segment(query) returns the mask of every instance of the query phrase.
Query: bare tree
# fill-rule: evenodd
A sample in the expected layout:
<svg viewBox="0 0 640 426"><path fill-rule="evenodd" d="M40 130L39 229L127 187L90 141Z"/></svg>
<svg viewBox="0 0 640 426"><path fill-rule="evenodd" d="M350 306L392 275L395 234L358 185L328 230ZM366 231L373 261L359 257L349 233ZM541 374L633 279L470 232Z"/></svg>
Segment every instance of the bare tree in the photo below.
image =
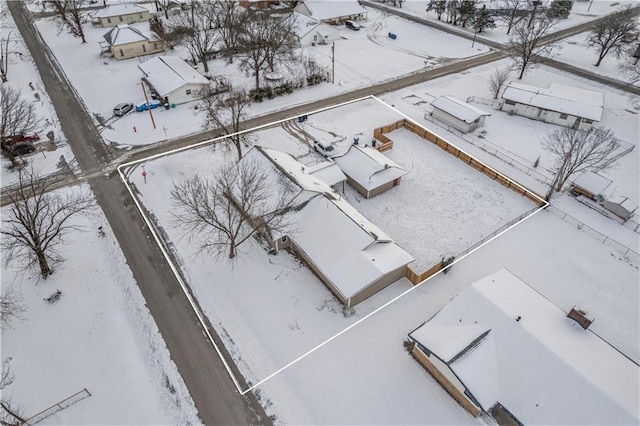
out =
<svg viewBox="0 0 640 426"><path fill-rule="evenodd" d="M169 11L169 6L172 1L173 0L155 0L156 11L160 11L161 9L164 13L166 21L167 20L169 20L168 9Z"/></svg>
<svg viewBox="0 0 640 426"><path fill-rule="evenodd" d="M624 77L628 83L633 84L640 82L640 64L638 63L640 58L640 45L637 46L639 47L631 46L626 50L626 54L624 54L624 60L618 64L618 70ZM638 56L634 56L637 52Z"/></svg>
<svg viewBox="0 0 640 426"><path fill-rule="evenodd" d="M70 230L78 230L79 226L73 224L70 219L76 215L85 213L95 205L91 195L83 191L70 192L65 195L51 193L53 181L41 178L31 169L19 169L18 174L18 189L6 195L10 205L4 214L2 227L0 233L3 237L1 244L9 257L25 261L27 267L38 264L41 276L45 279L53 273L53 264L61 260L55 247L64 241L64 237Z"/></svg>
<svg viewBox="0 0 640 426"><path fill-rule="evenodd" d="M454 25L457 25L458 21L458 13L460 4L460 0L449 0L446 5L447 11L447 23L450 23Z"/></svg>
<svg viewBox="0 0 640 426"><path fill-rule="evenodd" d="M292 200L291 195L283 190L274 190L273 183L258 160L246 159L237 163L228 164L217 172L212 178L204 178L197 175L174 185L170 193L176 208L173 216L175 225L185 231L190 238L198 238L201 242L200 251L206 251L218 256L226 256L230 259L236 258L240 246L258 232L283 231L288 228L285 217Z"/></svg>
<svg viewBox="0 0 640 426"><path fill-rule="evenodd" d="M522 79L527 67L531 64L539 61L541 57L549 54L554 46L552 43L542 43L541 38L546 35L554 23L554 21L547 19L536 19L532 26L526 25L522 22L514 27L514 36L511 37L507 45L511 55L512 59L520 69L520 73L518 79Z"/></svg>
<svg viewBox="0 0 640 426"><path fill-rule="evenodd" d="M499 95L502 88L509 78L509 77L513 68L506 66L501 68L496 68L493 73L490 77L488 84L490 90L493 95L493 99L497 99Z"/></svg>
<svg viewBox="0 0 640 426"><path fill-rule="evenodd" d="M84 24L88 22L87 16L81 10L84 5L85 7L86 0L47 0L46 4L53 10L55 18L59 21L62 27L67 29L73 36L81 38L82 43L86 43L85 35L83 28Z"/></svg>
<svg viewBox="0 0 640 426"><path fill-rule="evenodd" d="M0 39L0 78L3 83L8 81L9 55L14 54L19 54L19 52L13 50L14 39L12 35L10 30L5 38Z"/></svg>
<svg viewBox="0 0 640 426"><path fill-rule="evenodd" d="M213 17L213 25L216 29L221 42L224 46L224 53L229 63L233 63L233 56L238 47L240 34L243 32L243 23L246 17L245 9L238 6L237 1L216 0L214 9L215 13Z"/></svg>
<svg viewBox="0 0 640 426"><path fill-rule="evenodd" d="M23 319L22 315L26 310L26 309L21 296L17 291L14 285L11 285L4 288L0 297L0 325L3 330L11 327L14 321Z"/></svg>
<svg viewBox="0 0 640 426"><path fill-rule="evenodd" d="M270 33L266 47L265 53L266 59L266 64L271 72L275 71L275 67L276 63L281 62L285 63L291 61L294 57L294 53L297 47L297 40L295 34L295 16L292 14L273 14L271 17Z"/></svg>
<svg viewBox="0 0 640 426"><path fill-rule="evenodd" d="M607 16L602 20L597 21L594 25L589 36L589 47L595 47L598 51L598 59L595 66L599 66L603 59L608 53L612 53L615 57L619 58L622 54L624 50L624 39L638 30L638 24L631 9L628 5L621 13L615 13Z"/></svg>
<svg viewBox="0 0 640 426"><path fill-rule="evenodd" d="M209 72L208 61L218 41L218 33L213 27L210 17L213 13L214 4L207 1L201 2L191 2L191 10L187 13L175 18L174 25L175 28L179 28L185 34L182 43L191 55L193 60L202 62L205 72Z"/></svg>
<svg viewBox="0 0 640 426"><path fill-rule="evenodd" d="M433 10L436 14L438 20L442 20L441 19L442 14L446 11L447 5L447 0L430 0L427 6L426 11L428 12Z"/></svg>
<svg viewBox="0 0 640 426"><path fill-rule="evenodd" d="M240 126L242 122L246 117L246 110L252 101L245 90L230 90L225 97L216 93L210 87L202 93L203 98L200 103L199 110L205 114L205 120L203 127L208 129L213 128L217 128L227 135L237 150L238 161L242 158L242 147L245 141L245 135L240 133Z"/></svg>
<svg viewBox="0 0 640 426"><path fill-rule="evenodd" d="M523 20L526 16L526 10L527 0L503 0L504 8L504 13L500 19L507 25L507 29L506 34L510 34L513 27Z"/></svg>
<svg viewBox="0 0 640 426"><path fill-rule="evenodd" d="M597 172L608 168L629 152L629 150L622 150L620 141L616 138L611 130L603 128L592 128L588 130L584 130L569 128L562 128L551 133L543 143L544 148L555 157L555 175L545 199L548 201L554 191L560 191L571 176L581 172Z"/></svg>
<svg viewBox="0 0 640 426"><path fill-rule="evenodd" d="M0 391L3 391L0 400L0 425L7 426L16 426L26 424L26 419L23 417L22 410L18 407L13 406L11 400L6 397L6 388L13 383L15 377L10 368L9 362L11 361L11 358L6 358L2 364L2 370L0 378Z"/></svg>
<svg viewBox="0 0 640 426"><path fill-rule="evenodd" d="M529 20L527 26L529 28L531 28L537 18L536 14L539 6L542 4L542 0L529 0L530 6L529 11L530 9Z"/></svg>
<svg viewBox="0 0 640 426"><path fill-rule="evenodd" d="M267 65L269 44L272 43L270 39L272 21L268 12L257 10L249 10L247 14L244 30L238 40L239 54L242 68L252 72L255 78L255 89L260 89L260 73Z"/></svg>
<svg viewBox="0 0 640 426"><path fill-rule="evenodd" d="M11 161L13 166L17 165L16 157L17 155L14 149L15 143L10 139L15 136L38 131L42 125L42 119L37 116L34 104L22 98L20 91L5 85L0 85L0 147L5 155Z"/></svg>

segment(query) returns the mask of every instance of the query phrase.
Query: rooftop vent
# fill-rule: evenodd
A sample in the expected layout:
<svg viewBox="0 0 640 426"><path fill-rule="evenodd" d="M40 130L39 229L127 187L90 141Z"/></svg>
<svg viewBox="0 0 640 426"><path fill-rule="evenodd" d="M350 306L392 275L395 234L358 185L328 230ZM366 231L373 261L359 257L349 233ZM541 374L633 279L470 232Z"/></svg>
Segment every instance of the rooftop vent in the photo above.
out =
<svg viewBox="0 0 640 426"><path fill-rule="evenodd" d="M588 329L591 324L594 320L594 317L590 315L587 311L580 307L574 306L571 310L567 315L567 317L572 319L578 323L584 330Z"/></svg>

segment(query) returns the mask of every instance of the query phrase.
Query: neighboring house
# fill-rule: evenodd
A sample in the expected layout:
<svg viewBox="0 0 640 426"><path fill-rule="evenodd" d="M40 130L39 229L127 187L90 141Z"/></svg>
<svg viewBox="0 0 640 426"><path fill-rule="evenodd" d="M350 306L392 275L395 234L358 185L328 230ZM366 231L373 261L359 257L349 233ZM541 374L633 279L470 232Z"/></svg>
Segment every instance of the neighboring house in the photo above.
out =
<svg viewBox="0 0 640 426"><path fill-rule="evenodd" d="M411 353L455 399L475 417L484 412L497 412L516 420L518 424L638 424L640 420L639 405L639 366L587 328L593 320L586 311L575 307L567 314L508 271L503 269L473 284L459 294L432 318L408 335L415 344Z"/></svg>
<svg viewBox="0 0 640 426"><path fill-rule="evenodd" d="M143 63L137 66L143 73L145 79L160 98L171 104L179 104L191 101L199 98L200 91L210 85L210 81L202 75L195 69L183 60L177 57L163 56L158 56Z"/></svg>
<svg viewBox="0 0 640 426"><path fill-rule="evenodd" d="M97 21L98 24L104 27L110 27L122 24L127 24L139 22L147 22L150 18L149 10L141 6L130 3L107 6L92 13L90 15L93 21Z"/></svg>
<svg viewBox="0 0 640 426"><path fill-rule="evenodd" d="M328 160L312 166L304 166L304 172L315 177L335 189L344 192L344 184L347 178L338 165L333 160Z"/></svg>
<svg viewBox="0 0 640 426"><path fill-rule="evenodd" d="M637 203L625 196L621 196L613 196L609 199L603 200L601 204L603 208L612 213L621 219L625 222L629 220L634 214L638 208Z"/></svg>
<svg viewBox="0 0 640 426"><path fill-rule="evenodd" d="M295 25L294 30L296 36L301 46L305 46L327 44L340 38L339 30L333 26L309 17L297 12L294 12Z"/></svg>
<svg viewBox="0 0 640 426"><path fill-rule="evenodd" d="M551 82L549 88L541 88L517 82L510 82L502 95L504 102L501 109L511 114L515 114L541 121L562 126L587 130L592 127L593 123L601 120L604 107L604 92L590 90Z"/></svg>
<svg viewBox="0 0 640 426"><path fill-rule="evenodd" d="M359 4L357 0L307 0L299 3L293 10L306 16L322 22L333 24L339 24L347 20L366 20L366 10Z"/></svg>
<svg viewBox="0 0 640 426"><path fill-rule="evenodd" d="M260 9L260 10L268 8L272 6L277 6L280 2L277 0L240 0L239 5L247 9Z"/></svg>
<svg viewBox="0 0 640 426"><path fill-rule="evenodd" d="M485 117L492 115L480 109L463 101L451 96L441 96L431 103L433 109L432 116L437 119L459 130L465 134L475 129L484 125Z"/></svg>
<svg viewBox="0 0 640 426"><path fill-rule="evenodd" d="M113 57L119 60L131 58L164 51L163 44L154 34L146 35L136 28L131 27L127 24L122 24L114 27L103 36L105 41L101 41L100 45L103 51L109 51Z"/></svg>
<svg viewBox="0 0 640 426"><path fill-rule="evenodd" d="M353 187L367 199L384 192L391 188L399 185L402 176L406 175L408 172L386 156L374 148L367 145L354 145L350 146L347 152L343 154L332 158L338 165L347 177L347 183Z"/></svg>
<svg viewBox="0 0 640 426"><path fill-rule="evenodd" d="M581 195L598 202L606 198L605 191L611 186L612 181L602 176L592 172L585 172L577 177L572 183L569 190L576 195Z"/></svg>
<svg viewBox="0 0 640 426"><path fill-rule="evenodd" d="M407 264L413 261L413 257L401 248L387 235L363 216L328 185L306 170L304 166L289 154L257 146L247 152L240 161L257 161L269 176L269 181L285 188L292 197L288 219L292 224L292 230L283 234L275 234L270 231L262 233L276 250L290 248L303 259L329 289L347 308L351 308L404 276Z"/></svg>

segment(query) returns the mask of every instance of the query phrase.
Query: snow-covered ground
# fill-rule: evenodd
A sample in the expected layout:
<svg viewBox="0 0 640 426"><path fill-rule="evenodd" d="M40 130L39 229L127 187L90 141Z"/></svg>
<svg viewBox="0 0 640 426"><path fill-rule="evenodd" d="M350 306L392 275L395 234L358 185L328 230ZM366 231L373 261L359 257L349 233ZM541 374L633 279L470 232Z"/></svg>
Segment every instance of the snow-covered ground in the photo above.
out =
<svg viewBox="0 0 640 426"><path fill-rule="evenodd" d="M6 264L7 258L4 252L1 282L4 291L11 286L21 295L26 310L22 315L24 320L15 322L12 329L2 330L2 360L10 359L9 366L16 376L13 384L3 390L3 398L8 397L29 417L85 388L93 395L50 417L47 422L53 424L199 424L195 407L137 287L115 238L108 230L103 239L96 233L96 224L107 224L103 215L96 208L89 217L73 217L73 225L81 227L82 231L69 233L63 248L65 260L47 280L40 279L36 271L20 272L18 263ZM51 305L44 300L57 290L62 292L61 298ZM77 187L60 191L78 191Z"/></svg>
<svg viewBox="0 0 640 426"><path fill-rule="evenodd" d="M60 156L64 156L66 162L70 163L74 157L61 129L54 109L30 54L16 26L12 16L8 10L5 2L0 2L0 39L5 40L10 36L9 51L16 52L8 55L8 82L3 84L10 88L20 91L23 99L33 102L36 115L42 119L42 126L36 130L41 139L36 143L37 148L43 150L24 157L34 168L44 175L57 171ZM2 156L0 171L0 186L7 186L16 182L17 174L7 169L11 164L9 160ZM55 144L47 144L47 134L53 132Z"/></svg>

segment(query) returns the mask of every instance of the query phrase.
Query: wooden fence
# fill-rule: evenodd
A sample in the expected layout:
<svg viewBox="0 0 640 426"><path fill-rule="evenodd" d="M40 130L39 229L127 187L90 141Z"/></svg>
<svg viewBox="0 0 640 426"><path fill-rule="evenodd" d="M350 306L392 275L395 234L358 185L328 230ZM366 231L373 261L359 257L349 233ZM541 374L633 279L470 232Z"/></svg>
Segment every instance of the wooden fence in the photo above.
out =
<svg viewBox="0 0 640 426"><path fill-rule="evenodd" d="M444 262L440 261L429 269L419 274L413 271L410 266L407 266L405 273L405 277L414 285L416 285L420 283L428 278L432 276L443 268L443 263Z"/></svg>
<svg viewBox="0 0 640 426"><path fill-rule="evenodd" d="M401 128L405 128L420 137L432 143L448 153L509 189L525 197L540 207L546 205L546 202L537 194L519 185L497 171L472 157L432 132L407 119L402 119L388 125L374 129L374 137L383 142L383 146L388 141L394 143L385 134Z"/></svg>

